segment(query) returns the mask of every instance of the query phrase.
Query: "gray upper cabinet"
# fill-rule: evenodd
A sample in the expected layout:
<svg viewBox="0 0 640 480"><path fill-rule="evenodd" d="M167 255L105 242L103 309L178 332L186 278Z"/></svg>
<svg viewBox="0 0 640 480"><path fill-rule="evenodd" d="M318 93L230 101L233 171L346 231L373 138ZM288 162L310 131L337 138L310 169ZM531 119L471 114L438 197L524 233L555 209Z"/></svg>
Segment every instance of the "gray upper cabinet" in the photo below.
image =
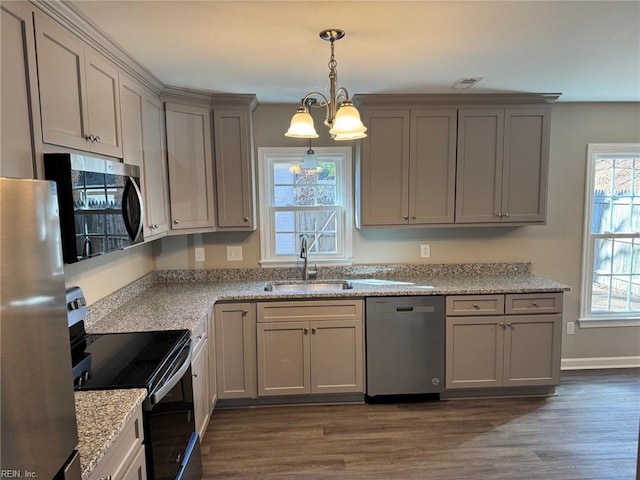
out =
<svg viewBox="0 0 640 480"><path fill-rule="evenodd" d="M172 230L187 233L202 231L213 231L215 227L214 175L211 138L212 132L209 108L165 102L166 120L168 164L170 198L171 226Z"/></svg>
<svg viewBox="0 0 640 480"><path fill-rule="evenodd" d="M456 206L456 223L543 223L546 218L546 205L549 143L549 107L534 108L480 109L459 110Z"/></svg>
<svg viewBox="0 0 640 480"><path fill-rule="evenodd" d="M122 157L118 72L117 68L63 27L43 15L36 13L35 22L43 142L58 145L70 147L117 157Z"/></svg>
<svg viewBox="0 0 640 480"><path fill-rule="evenodd" d="M356 227L510 225L543 224L546 220L546 207L551 105L560 94L402 94L398 95L355 95L354 100L361 112L368 136L356 143Z"/></svg>
<svg viewBox="0 0 640 480"><path fill-rule="evenodd" d="M213 107L214 150L215 154L217 207L217 226L219 230L255 230L256 226L254 202L254 185L252 115L249 108L227 109Z"/></svg>
<svg viewBox="0 0 640 480"><path fill-rule="evenodd" d="M35 48L32 15L32 9L27 2L4 2L0 5L1 63L1 115L0 126L1 130L0 175L5 177L22 178L37 178L35 140L40 134Z"/></svg>
<svg viewBox="0 0 640 480"><path fill-rule="evenodd" d="M156 97L148 92L136 82L125 76L120 74L120 94L121 116L123 136L123 154L124 162L136 165L140 168L141 178L141 187L145 202L144 239L151 240L166 235L169 227L167 208L168 201L166 165L164 158L164 119L162 105Z"/></svg>
<svg viewBox="0 0 640 480"><path fill-rule="evenodd" d="M359 226L412 225L443 224L452 223L454 219L455 181L456 109L381 109L371 110L364 108L363 119L368 128L368 137L362 140L358 160L360 191Z"/></svg>

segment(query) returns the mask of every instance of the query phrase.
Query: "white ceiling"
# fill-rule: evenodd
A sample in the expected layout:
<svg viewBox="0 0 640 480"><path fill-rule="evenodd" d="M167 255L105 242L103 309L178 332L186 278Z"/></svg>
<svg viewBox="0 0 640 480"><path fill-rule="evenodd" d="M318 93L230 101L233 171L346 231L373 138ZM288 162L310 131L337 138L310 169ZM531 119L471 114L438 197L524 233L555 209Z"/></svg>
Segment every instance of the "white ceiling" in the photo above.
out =
<svg viewBox="0 0 640 480"><path fill-rule="evenodd" d="M120 1L86 0L69 2L166 84L216 92L255 93L261 103L294 103L311 90L326 90L330 46L317 35L325 28L341 28L347 35L335 45L340 85L346 87L351 95L358 93L452 93L451 84L463 77L485 77L480 83L465 92L522 92L563 93L559 101L640 101L640 1L508 1L310 1Z"/></svg>

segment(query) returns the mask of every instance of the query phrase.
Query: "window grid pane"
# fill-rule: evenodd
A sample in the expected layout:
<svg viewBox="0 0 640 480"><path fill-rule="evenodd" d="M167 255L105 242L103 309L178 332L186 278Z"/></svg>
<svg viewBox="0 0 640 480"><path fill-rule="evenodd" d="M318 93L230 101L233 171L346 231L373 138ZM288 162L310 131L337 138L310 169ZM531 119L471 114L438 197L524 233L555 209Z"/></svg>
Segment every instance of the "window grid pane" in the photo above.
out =
<svg viewBox="0 0 640 480"><path fill-rule="evenodd" d="M595 159L593 201L591 205L591 235L595 234L593 256L593 279L590 303L591 314L640 312L640 158L613 156L611 158L601 157Z"/></svg>

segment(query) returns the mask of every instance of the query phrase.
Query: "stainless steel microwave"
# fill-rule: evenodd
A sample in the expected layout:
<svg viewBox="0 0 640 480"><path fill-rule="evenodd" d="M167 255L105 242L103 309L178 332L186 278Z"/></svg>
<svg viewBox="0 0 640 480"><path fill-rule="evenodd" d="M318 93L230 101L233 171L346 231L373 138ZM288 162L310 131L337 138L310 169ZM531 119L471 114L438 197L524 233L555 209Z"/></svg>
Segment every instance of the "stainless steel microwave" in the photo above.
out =
<svg viewBox="0 0 640 480"><path fill-rule="evenodd" d="M45 179L57 182L57 186L62 242L63 258L65 263L72 263L128 247L143 241L143 222L144 210L142 196L140 190L140 174L137 166L74 154L62 153L44 154Z"/></svg>

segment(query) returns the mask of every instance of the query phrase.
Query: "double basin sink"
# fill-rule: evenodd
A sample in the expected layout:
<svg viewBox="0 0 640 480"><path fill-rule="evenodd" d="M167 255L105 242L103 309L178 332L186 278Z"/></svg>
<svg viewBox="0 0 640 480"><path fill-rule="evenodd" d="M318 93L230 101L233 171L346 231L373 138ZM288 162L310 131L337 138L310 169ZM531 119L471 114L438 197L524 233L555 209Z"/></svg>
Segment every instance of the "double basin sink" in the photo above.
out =
<svg viewBox="0 0 640 480"><path fill-rule="evenodd" d="M348 290L353 288L352 282L344 280L336 280L290 281L284 280L267 283L264 290L271 292L297 292L301 293L310 292L320 292ZM357 279L352 281L354 282L371 285L399 286L406 285L421 289L433 289L434 287L430 285L417 285L411 282L393 280L373 279Z"/></svg>
<svg viewBox="0 0 640 480"><path fill-rule="evenodd" d="M314 292L335 291L353 289L352 283L345 281L302 281L294 282L274 282L268 283L265 287L265 291L276 292Z"/></svg>

